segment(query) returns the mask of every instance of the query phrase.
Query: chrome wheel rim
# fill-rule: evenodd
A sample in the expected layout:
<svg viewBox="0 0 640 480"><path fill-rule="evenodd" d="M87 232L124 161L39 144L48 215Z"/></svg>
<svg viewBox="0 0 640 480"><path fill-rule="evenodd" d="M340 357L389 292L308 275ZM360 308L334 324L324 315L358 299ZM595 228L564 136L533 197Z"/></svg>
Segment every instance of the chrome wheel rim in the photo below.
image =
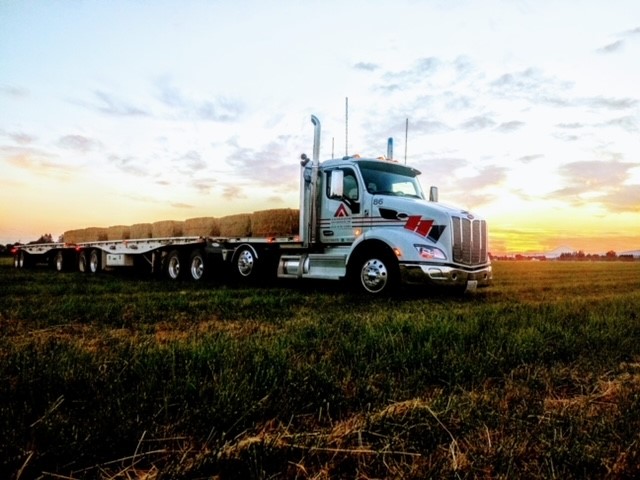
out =
<svg viewBox="0 0 640 480"><path fill-rule="evenodd" d="M191 264L191 275L194 280L199 280L203 277L204 273L204 262L201 256L198 255L193 258Z"/></svg>
<svg viewBox="0 0 640 480"><path fill-rule="evenodd" d="M253 270L254 266L254 258L253 254L250 250L246 249L241 252L238 257L237 263L237 267L240 274L244 277L250 276Z"/></svg>
<svg viewBox="0 0 640 480"><path fill-rule="evenodd" d="M179 260L177 256L176 256L169 258L169 262L167 267L167 271L169 275L172 279L176 279L179 277L180 269L180 264Z"/></svg>
<svg viewBox="0 0 640 480"><path fill-rule="evenodd" d="M387 284L388 280L388 271L386 265L380 260L375 258L366 261L363 265L361 271L361 282L366 291L373 293L377 293L383 290Z"/></svg>

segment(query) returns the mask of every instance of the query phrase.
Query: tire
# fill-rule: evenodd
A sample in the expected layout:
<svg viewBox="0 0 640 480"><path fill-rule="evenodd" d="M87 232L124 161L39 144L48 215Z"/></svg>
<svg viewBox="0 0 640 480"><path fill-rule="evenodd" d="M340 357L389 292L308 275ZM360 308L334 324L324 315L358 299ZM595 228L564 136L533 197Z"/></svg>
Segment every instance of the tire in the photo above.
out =
<svg viewBox="0 0 640 480"><path fill-rule="evenodd" d="M78 258L78 271L82 273L86 273L89 271L88 264L89 262L88 255L86 251L87 250L83 250L79 253Z"/></svg>
<svg viewBox="0 0 640 480"><path fill-rule="evenodd" d="M164 262L164 266L163 270L166 277L170 280L174 281L179 280L182 276L182 260L178 250L174 250L169 252L165 258Z"/></svg>
<svg viewBox="0 0 640 480"><path fill-rule="evenodd" d="M58 250L54 256L53 259L53 265L54 269L58 272L64 272L67 266L67 263L64 252L62 250Z"/></svg>
<svg viewBox="0 0 640 480"><path fill-rule="evenodd" d="M100 272L102 267L101 262L102 264L102 256L101 251L97 249L93 249L89 254L88 259L88 273L95 274Z"/></svg>
<svg viewBox="0 0 640 480"><path fill-rule="evenodd" d="M204 252L200 249L196 249L191 253L189 263L189 278L194 281L201 281L206 277L207 273L207 264L205 258Z"/></svg>
<svg viewBox="0 0 640 480"><path fill-rule="evenodd" d="M258 280L260 276L260 269L261 265L256 252L252 247L246 245L238 248L233 258L233 274L236 279L245 283L251 283Z"/></svg>
<svg viewBox="0 0 640 480"><path fill-rule="evenodd" d="M15 268L20 269L27 268L29 265L29 260L27 257L27 253L23 251L18 251L14 256L14 266Z"/></svg>
<svg viewBox="0 0 640 480"><path fill-rule="evenodd" d="M371 295L380 296L387 295L397 289L400 277L399 270L398 261L390 252L386 252L382 250L374 250L360 255L356 258L351 277L361 292Z"/></svg>

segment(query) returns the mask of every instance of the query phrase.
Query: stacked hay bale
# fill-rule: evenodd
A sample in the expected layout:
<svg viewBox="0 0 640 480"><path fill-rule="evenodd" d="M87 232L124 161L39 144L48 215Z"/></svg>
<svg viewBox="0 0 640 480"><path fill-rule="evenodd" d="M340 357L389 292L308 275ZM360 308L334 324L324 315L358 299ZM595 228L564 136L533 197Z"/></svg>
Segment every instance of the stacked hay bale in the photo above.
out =
<svg viewBox="0 0 640 480"><path fill-rule="evenodd" d="M225 237L247 237L251 236L251 214L234 214L236 215L231 215L220 218L219 225L220 236Z"/></svg>
<svg viewBox="0 0 640 480"><path fill-rule="evenodd" d="M71 244L75 244L84 241L84 229L77 229L75 230L71 230L63 232L63 238L65 243Z"/></svg>
<svg viewBox="0 0 640 480"><path fill-rule="evenodd" d="M215 237L220 236L220 231L219 220L214 217L196 217L184 221L183 230L183 236Z"/></svg>
<svg viewBox="0 0 640 480"><path fill-rule="evenodd" d="M140 223L130 226L130 239L147 239L152 237L152 225L149 223Z"/></svg>
<svg viewBox="0 0 640 480"><path fill-rule="evenodd" d="M108 229L103 227L89 227L84 230L84 242L106 241L108 238Z"/></svg>
<svg viewBox="0 0 640 480"><path fill-rule="evenodd" d="M251 216L251 232L254 237L266 237L289 236L297 234L299 229L299 210L284 208L282 209L272 209L254 212Z"/></svg>
<svg viewBox="0 0 640 480"><path fill-rule="evenodd" d="M64 242L72 244L86 242L177 237L183 236L190 237L286 237L298 234L299 224L299 210L286 208L257 211L250 214L245 213L230 215L221 218L211 217L201 217L191 218L184 221L165 220L152 223L140 223L129 226L123 225L116 225L105 228L99 227L71 230L64 232Z"/></svg>
<svg viewBox="0 0 640 480"><path fill-rule="evenodd" d="M183 228L184 222L180 221L168 220L159 221L152 223L151 234L152 238L157 238L178 237L183 235Z"/></svg>
<svg viewBox="0 0 640 480"><path fill-rule="evenodd" d="M123 240L130 239L130 227L122 225L116 225L108 227L107 232L107 239L111 241L116 240Z"/></svg>

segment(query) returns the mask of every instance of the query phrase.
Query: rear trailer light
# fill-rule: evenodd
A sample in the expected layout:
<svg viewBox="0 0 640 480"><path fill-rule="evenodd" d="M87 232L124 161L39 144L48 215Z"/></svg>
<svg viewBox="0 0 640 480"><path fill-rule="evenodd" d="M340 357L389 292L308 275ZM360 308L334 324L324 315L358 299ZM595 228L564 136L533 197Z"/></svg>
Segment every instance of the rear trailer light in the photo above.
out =
<svg viewBox="0 0 640 480"><path fill-rule="evenodd" d="M444 252L438 248L432 246L424 245L414 245L420 256L425 259L430 260L434 259L441 260L448 260Z"/></svg>

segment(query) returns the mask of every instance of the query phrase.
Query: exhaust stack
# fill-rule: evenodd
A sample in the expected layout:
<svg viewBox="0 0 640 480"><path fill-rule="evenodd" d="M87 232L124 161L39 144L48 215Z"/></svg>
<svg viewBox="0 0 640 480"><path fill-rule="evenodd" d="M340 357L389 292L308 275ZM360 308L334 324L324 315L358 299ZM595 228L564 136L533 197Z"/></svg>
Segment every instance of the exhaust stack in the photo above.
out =
<svg viewBox="0 0 640 480"><path fill-rule="evenodd" d="M391 137L388 138L387 147L387 159L392 160L393 158L393 138Z"/></svg>
<svg viewBox="0 0 640 480"><path fill-rule="evenodd" d="M300 202L299 233L300 240L306 248L316 240L316 197L319 162L321 127L319 119L315 115L311 115L311 120L314 126L314 131L313 152L310 166L308 165L310 160L304 153L301 157Z"/></svg>

